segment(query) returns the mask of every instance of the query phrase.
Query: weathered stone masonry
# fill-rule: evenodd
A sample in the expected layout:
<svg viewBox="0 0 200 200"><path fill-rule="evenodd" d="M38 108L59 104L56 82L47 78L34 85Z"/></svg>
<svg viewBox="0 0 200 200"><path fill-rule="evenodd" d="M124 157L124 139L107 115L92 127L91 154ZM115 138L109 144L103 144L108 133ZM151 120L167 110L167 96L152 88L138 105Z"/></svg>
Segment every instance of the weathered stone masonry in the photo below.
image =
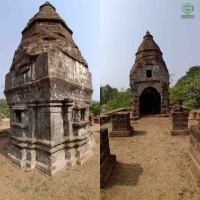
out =
<svg viewBox="0 0 200 200"><path fill-rule="evenodd" d="M103 188L116 163L116 155L114 155L110 154L110 148L109 144L108 129L106 128L101 128L100 131L100 188Z"/></svg>
<svg viewBox="0 0 200 200"><path fill-rule="evenodd" d="M184 157L186 161L190 171L194 179L197 183L199 186L200 184L200 119L197 125L191 125L190 128L190 143L189 154L187 151L184 155Z"/></svg>
<svg viewBox="0 0 200 200"><path fill-rule="evenodd" d="M9 72L6 76L5 85L5 95L10 108L11 138L8 147L8 155L11 160L21 167L26 166L33 168L35 167L51 175L67 165L72 166L77 163L82 164L92 153L90 146L91 139L91 135L89 131L89 111L88 107L91 101L93 90L92 91L91 73L89 72L87 63L82 56L72 37L73 32L56 12L56 10L48 1L45 4L41 5L38 13L31 18L22 33L22 39L20 44L15 53L11 67Z"/></svg>
<svg viewBox="0 0 200 200"><path fill-rule="evenodd" d="M110 137L122 137L131 136L133 133L133 128L130 124L130 112L118 112L113 114L112 115L112 130L109 134Z"/></svg>
<svg viewBox="0 0 200 200"><path fill-rule="evenodd" d="M162 53L159 47L155 42L152 35L148 31L144 37L143 41L139 47L136 56L135 62L130 72L130 85L132 93L132 99L135 115L138 116L145 113L159 113L163 114L167 112L168 108L168 97L169 75L168 70L164 61L162 57Z"/></svg>
<svg viewBox="0 0 200 200"><path fill-rule="evenodd" d="M170 112L169 117L169 134L173 136L182 135L189 135L190 131L188 127L188 112L183 110L182 106L178 105L180 104L175 104Z"/></svg>

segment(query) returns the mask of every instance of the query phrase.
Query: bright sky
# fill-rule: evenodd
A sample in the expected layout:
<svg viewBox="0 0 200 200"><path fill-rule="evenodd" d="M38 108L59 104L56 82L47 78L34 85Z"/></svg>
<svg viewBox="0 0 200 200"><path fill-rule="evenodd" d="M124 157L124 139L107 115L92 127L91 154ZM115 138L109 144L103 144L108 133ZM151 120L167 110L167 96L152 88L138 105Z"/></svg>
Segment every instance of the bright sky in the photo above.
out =
<svg viewBox="0 0 200 200"><path fill-rule="evenodd" d="M142 42L147 30L152 34L155 41L159 46L163 54L163 58L166 64L170 74L173 73L173 84L186 73L190 67L200 65L200 1L194 0L184 1L186 0L100 0L100 36L101 40L100 45L100 50L101 54L100 61L100 82L102 87L108 84L119 89L124 87L125 89L129 87L129 74L135 60L135 54L139 46ZM190 15L195 15L195 19L181 19L181 15L185 15L182 10L182 5L186 3L190 3L194 6L194 10Z"/></svg>
<svg viewBox="0 0 200 200"><path fill-rule="evenodd" d="M100 25L99 27L100 19L100 2L97 0L49 0L50 3L56 8L56 12L62 17L73 32L73 38L74 40L88 64L89 70L92 74L92 82L94 91L92 99L99 101L100 91ZM20 43L21 39L21 32L25 27L31 17L32 18L39 10L39 6L45 3L47 1L45 0L0 0L0 24L1 28L0 41L0 58L1 62L0 67L0 99L5 97L3 93L4 89L5 81L5 76L9 71L15 51Z"/></svg>

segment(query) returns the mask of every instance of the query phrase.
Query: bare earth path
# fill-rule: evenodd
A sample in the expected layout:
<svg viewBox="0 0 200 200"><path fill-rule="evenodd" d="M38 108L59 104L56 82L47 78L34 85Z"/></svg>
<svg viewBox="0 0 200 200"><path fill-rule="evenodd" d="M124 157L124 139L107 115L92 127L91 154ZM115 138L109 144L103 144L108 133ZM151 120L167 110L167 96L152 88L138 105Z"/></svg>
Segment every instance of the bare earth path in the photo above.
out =
<svg viewBox="0 0 200 200"><path fill-rule="evenodd" d="M105 188L101 190L101 195L102 199L111 200L113 199L118 200L185 200L200 200L200 188L197 187L190 174L187 166L183 157L183 153L189 149L189 136L179 136L173 137L169 135L167 131L168 125L168 118L149 117L145 117L132 124L136 133L131 137L115 138L114 137L110 138L110 146L111 154L116 154L117 159L117 163L109 179ZM109 133L111 130L111 123L101 126L109 128ZM196 121L190 121L190 124L196 124Z"/></svg>

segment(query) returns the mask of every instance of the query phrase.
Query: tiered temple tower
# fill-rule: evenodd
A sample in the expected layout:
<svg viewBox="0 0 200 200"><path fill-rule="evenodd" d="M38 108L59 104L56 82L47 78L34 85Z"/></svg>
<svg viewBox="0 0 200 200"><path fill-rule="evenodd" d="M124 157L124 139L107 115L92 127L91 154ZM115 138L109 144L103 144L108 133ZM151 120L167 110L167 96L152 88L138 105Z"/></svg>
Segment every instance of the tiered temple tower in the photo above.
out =
<svg viewBox="0 0 200 200"><path fill-rule="evenodd" d="M130 85L132 93L132 100L133 104L134 112L136 116L140 116L142 114L159 113L163 114L167 112L168 108L168 99L169 75L168 70L164 61L162 57L162 53L159 47L155 42L152 35L147 31L145 36L143 37L143 41L139 47L137 52L135 62L130 72Z"/></svg>
<svg viewBox="0 0 200 200"><path fill-rule="evenodd" d="M14 55L13 61L9 72L6 76L5 85L5 95L10 108L10 126L11 137L8 147L8 155L11 160L21 167L26 166L33 168L35 167L51 175L67 165L71 166L77 163L81 164L92 155L91 147L92 137L89 131L89 111L88 107L91 101L93 91L92 89L91 74L88 69L88 65L72 38L72 31L61 17L56 13L56 9L48 1L40 7L39 12L30 19L27 25L22 32L22 39L20 44Z"/></svg>

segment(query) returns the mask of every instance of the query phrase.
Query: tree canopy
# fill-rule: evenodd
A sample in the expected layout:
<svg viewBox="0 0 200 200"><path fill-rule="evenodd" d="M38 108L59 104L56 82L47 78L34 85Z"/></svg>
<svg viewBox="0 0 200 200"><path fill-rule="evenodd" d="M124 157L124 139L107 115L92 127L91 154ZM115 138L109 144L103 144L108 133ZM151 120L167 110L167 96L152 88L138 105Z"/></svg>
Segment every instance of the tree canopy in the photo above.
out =
<svg viewBox="0 0 200 200"><path fill-rule="evenodd" d="M106 105L106 111L108 111L113 110L119 108L123 108L121 107L126 108L131 107L132 103L131 105L131 92L129 88L125 91L123 89L119 92L118 90L115 90L111 95L109 100Z"/></svg>
<svg viewBox="0 0 200 200"><path fill-rule="evenodd" d="M5 99L0 99L0 113L4 114L5 117L9 117L10 116L9 109L9 108Z"/></svg>
<svg viewBox="0 0 200 200"><path fill-rule="evenodd" d="M169 89L170 99L170 105L174 105L176 103L190 107L199 109L200 107L200 66L194 66L190 68L183 77L179 79L175 85L171 88Z"/></svg>
<svg viewBox="0 0 200 200"><path fill-rule="evenodd" d="M100 102L94 101L90 104L89 109L89 111L95 114L96 115L98 115L100 112Z"/></svg>
<svg viewBox="0 0 200 200"><path fill-rule="evenodd" d="M101 86L100 89L100 103L101 105L106 104L109 99L110 99L111 95L114 91L118 91L117 88L113 88L108 84L105 86Z"/></svg>

